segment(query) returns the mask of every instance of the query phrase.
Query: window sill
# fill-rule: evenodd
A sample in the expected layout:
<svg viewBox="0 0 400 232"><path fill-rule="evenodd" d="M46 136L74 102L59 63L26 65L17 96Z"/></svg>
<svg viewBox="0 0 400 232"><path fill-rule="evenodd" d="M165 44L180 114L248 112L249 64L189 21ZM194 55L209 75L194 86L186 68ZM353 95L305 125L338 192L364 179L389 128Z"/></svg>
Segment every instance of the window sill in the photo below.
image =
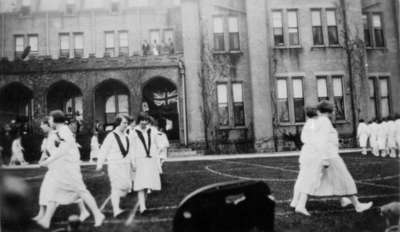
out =
<svg viewBox="0 0 400 232"><path fill-rule="evenodd" d="M297 49L302 49L304 48L300 45L293 45L289 46L276 46L272 48L278 50L282 50Z"/></svg>
<svg viewBox="0 0 400 232"><path fill-rule="evenodd" d="M366 50L369 51L375 51L373 50L378 51L387 51L387 48L385 47L366 47Z"/></svg>
<svg viewBox="0 0 400 232"><path fill-rule="evenodd" d="M336 120L334 124L338 124L341 125L345 124L349 124L351 123L347 120L337 120L337 122Z"/></svg>
<svg viewBox="0 0 400 232"><path fill-rule="evenodd" d="M283 126L285 127L290 126L302 126L306 123L304 122L298 122L294 123L286 122L281 122L283 123L279 123L278 126Z"/></svg>
<svg viewBox="0 0 400 232"><path fill-rule="evenodd" d="M221 126L217 129L220 130L246 130L249 128L245 126Z"/></svg>
<svg viewBox="0 0 400 232"><path fill-rule="evenodd" d="M232 55L236 54L240 55L244 53L243 52L239 50L234 50L224 51L215 50L214 49L213 54L216 55L232 54Z"/></svg>

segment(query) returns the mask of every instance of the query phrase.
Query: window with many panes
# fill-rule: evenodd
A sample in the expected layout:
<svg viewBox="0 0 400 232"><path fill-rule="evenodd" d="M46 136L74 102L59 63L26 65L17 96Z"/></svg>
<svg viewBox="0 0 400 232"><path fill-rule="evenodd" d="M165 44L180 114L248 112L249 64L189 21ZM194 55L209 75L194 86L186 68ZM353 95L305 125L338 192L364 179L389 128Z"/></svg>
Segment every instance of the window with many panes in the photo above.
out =
<svg viewBox="0 0 400 232"><path fill-rule="evenodd" d="M300 77L294 77L292 78L293 92L293 100L294 116L295 122L304 122L305 120L304 105L305 105L303 89L303 79Z"/></svg>
<svg viewBox="0 0 400 232"><path fill-rule="evenodd" d="M278 118L280 122L289 122L289 109L288 96L287 79L285 78L278 78L276 82L277 82L277 104Z"/></svg>
<svg viewBox="0 0 400 232"><path fill-rule="evenodd" d="M229 49L232 50L240 50L239 31L238 22L238 18L236 17L229 17L228 19L228 23L229 41Z"/></svg>
<svg viewBox="0 0 400 232"><path fill-rule="evenodd" d="M328 39L329 45L336 45L339 43L338 36L338 32L336 16L336 10L334 9L327 9L326 12L327 21Z"/></svg>
<svg viewBox="0 0 400 232"><path fill-rule="evenodd" d="M217 86L217 97L218 107L219 125L222 126L228 126L229 124L229 116L228 97L228 83L218 83Z"/></svg>
<svg viewBox="0 0 400 232"><path fill-rule="evenodd" d="M365 14L363 14L362 17L363 26L364 34L364 38L365 46L367 47L371 47L372 43L371 44L371 39L369 25L368 16Z"/></svg>
<svg viewBox="0 0 400 232"><path fill-rule="evenodd" d="M277 46L284 46L284 35L283 22L282 11L274 11L272 12L273 24L273 31L274 45Z"/></svg>
<svg viewBox="0 0 400 232"><path fill-rule="evenodd" d="M297 10L288 10L287 14L288 18L288 31L289 45L299 45L299 34L298 25Z"/></svg>
<svg viewBox="0 0 400 232"><path fill-rule="evenodd" d="M118 13L120 10L120 0L111 0L111 12L114 13Z"/></svg>
<svg viewBox="0 0 400 232"><path fill-rule="evenodd" d="M22 0L21 7L21 14L24 15L29 15L31 13L31 9L32 5L31 0Z"/></svg>
<svg viewBox="0 0 400 232"><path fill-rule="evenodd" d="M105 33L105 53L112 57L115 55L115 49L114 36L114 32L112 31L108 31L106 32Z"/></svg>
<svg viewBox="0 0 400 232"><path fill-rule="evenodd" d="M217 84L217 100L218 106L219 126L245 126L245 115L244 106L243 91L243 87L241 82L222 82Z"/></svg>
<svg viewBox="0 0 400 232"><path fill-rule="evenodd" d="M74 57L79 58L84 56L84 37L83 33L79 32L73 34L74 40Z"/></svg>
<svg viewBox="0 0 400 232"><path fill-rule="evenodd" d="M39 45L38 36L37 34L32 34L28 35L28 44L30 47L30 52L34 54L33 55L37 54L39 51L39 47L38 49Z"/></svg>
<svg viewBox="0 0 400 232"><path fill-rule="evenodd" d="M238 17L229 17L228 20L229 41L229 50L240 50L239 33Z"/></svg>
<svg viewBox="0 0 400 232"><path fill-rule="evenodd" d="M311 11L312 21L312 28L313 44L316 45L323 45L324 43L323 34L323 30L321 16L321 10L319 9L315 9Z"/></svg>
<svg viewBox="0 0 400 232"><path fill-rule="evenodd" d="M126 31L119 31L119 55L129 55L128 34L128 32Z"/></svg>
<svg viewBox="0 0 400 232"><path fill-rule="evenodd" d="M70 48L69 34L67 33L61 33L59 34L60 52L60 57L69 57L70 51L69 52Z"/></svg>
<svg viewBox="0 0 400 232"><path fill-rule="evenodd" d="M335 111L335 116L336 120L344 120L345 118L345 111L343 93L343 87L342 76L332 76L333 96Z"/></svg>
<svg viewBox="0 0 400 232"><path fill-rule="evenodd" d="M107 98L105 106L105 118L107 122L113 122L117 114L129 114L129 104L128 95L124 94L118 94L116 95L112 95Z"/></svg>
<svg viewBox="0 0 400 232"><path fill-rule="evenodd" d="M223 51L225 50L224 37L224 28L223 17L219 16L213 18L214 40L214 50L219 51Z"/></svg>
<svg viewBox="0 0 400 232"><path fill-rule="evenodd" d="M368 111L370 116L372 116L372 118L376 118L377 117L376 102L375 80L375 78L370 78L368 79L369 87L369 96Z"/></svg>
<svg viewBox="0 0 400 232"><path fill-rule="evenodd" d="M15 57L20 57L22 54L24 50L24 35L16 35L14 36L15 44Z"/></svg>
<svg viewBox="0 0 400 232"><path fill-rule="evenodd" d="M66 3L66 14L71 15L74 13L76 7L75 3L76 5L75 1L77 0L67 0Z"/></svg>
<svg viewBox="0 0 400 232"><path fill-rule="evenodd" d="M318 101L327 100L325 101L330 101L334 104L335 116L336 120L346 120L345 111L344 99L343 88L343 76L339 75L334 75L332 76L317 76L317 95Z"/></svg>
<svg viewBox="0 0 400 232"><path fill-rule="evenodd" d="M327 100L329 100L327 84L327 76L317 76L317 93L318 101Z"/></svg>
<svg viewBox="0 0 400 232"><path fill-rule="evenodd" d="M369 103L369 109L370 115L375 116L377 117L375 118L384 118L390 116L391 111L390 98L390 88L389 77L387 76L374 76L369 78L369 90L370 94Z"/></svg>
<svg viewBox="0 0 400 232"><path fill-rule="evenodd" d="M382 22L382 15L378 13L374 13L373 15L372 13L372 23L374 38L376 48L377 47L384 47L385 43L384 42L384 38Z"/></svg>
<svg viewBox="0 0 400 232"><path fill-rule="evenodd" d="M277 107L278 119L280 123L301 123L305 121L305 116L304 109L305 103L303 87L303 77L295 76L291 77L277 77L276 82L276 95Z"/></svg>

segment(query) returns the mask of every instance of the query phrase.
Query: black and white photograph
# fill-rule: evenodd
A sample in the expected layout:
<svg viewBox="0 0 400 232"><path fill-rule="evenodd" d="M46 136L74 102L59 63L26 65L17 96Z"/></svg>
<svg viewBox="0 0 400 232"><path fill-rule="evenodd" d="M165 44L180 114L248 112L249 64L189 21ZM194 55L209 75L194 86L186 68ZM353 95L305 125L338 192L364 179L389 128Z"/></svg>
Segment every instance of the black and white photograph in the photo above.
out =
<svg viewBox="0 0 400 232"><path fill-rule="evenodd" d="M269 232L400 232L400 0L0 0L0 232Z"/></svg>

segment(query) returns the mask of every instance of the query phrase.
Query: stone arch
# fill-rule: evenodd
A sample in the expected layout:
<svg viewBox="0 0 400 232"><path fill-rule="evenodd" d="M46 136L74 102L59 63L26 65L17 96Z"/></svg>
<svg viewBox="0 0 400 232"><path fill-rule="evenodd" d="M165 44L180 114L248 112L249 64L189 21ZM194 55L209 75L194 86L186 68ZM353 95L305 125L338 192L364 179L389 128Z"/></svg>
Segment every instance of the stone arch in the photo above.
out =
<svg viewBox="0 0 400 232"><path fill-rule="evenodd" d="M9 122L12 120L19 120L27 122L27 121L31 120L32 114L32 107L33 91L25 85L20 82L11 82L0 88L0 122Z"/></svg>
<svg viewBox="0 0 400 232"><path fill-rule="evenodd" d="M129 89L128 85L121 81L116 79L106 79L95 86L94 91L94 119L107 127L112 124L116 115L120 113L126 114L130 114L131 110L130 103L131 92Z"/></svg>
<svg viewBox="0 0 400 232"><path fill-rule="evenodd" d="M82 92L80 88L75 84L71 82L65 80L61 80L52 84L48 87L46 95L47 111L49 112L53 110L60 109L64 111L68 117L72 118L77 117L81 117L83 113L83 101Z"/></svg>
<svg viewBox="0 0 400 232"><path fill-rule="evenodd" d="M160 76L156 76L143 83L142 90L143 97L142 108L144 111L148 111L149 115L155 118L159 124L166 132L170 140L180 140L180 133L179 98L179 94L177 86L174 82L167 78Z"/></svg>

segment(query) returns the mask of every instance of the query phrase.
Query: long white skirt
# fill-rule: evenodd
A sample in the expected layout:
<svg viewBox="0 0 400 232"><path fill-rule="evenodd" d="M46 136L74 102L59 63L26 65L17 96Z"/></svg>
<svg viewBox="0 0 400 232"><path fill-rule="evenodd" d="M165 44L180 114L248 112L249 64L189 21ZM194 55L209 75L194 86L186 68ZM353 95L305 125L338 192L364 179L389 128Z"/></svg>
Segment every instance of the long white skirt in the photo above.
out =
<svg viewBox="0 0 400 232"><path fill-rule="evenodd" d="M124 196L132 190L132 172L130 163L126 162L122 163L109 163L108 166L108 172L111 188L112 193L116 193L120 196Z"/></svg>
<svg viewBox="0 0 400 232"><path fill-rule="evenodd" d="M387 138L387 147L390 148L396 148L396 139L394 135L389 135Z"/></svg>
<svg viewBox="0 0 400 232"><path fill-rule="evenodd" d="M357 189L355 183L342 158L340 157L336 157L328 159L329 164L329 168L322 168L321 178L319 182L319 186L314 191L310 193L310 195L317 196L348 196L357 194Z"/></svg>
<svg viewBox="0 0 400 232"><path fill-rule="evenodd" d="M70 204L75 203L80 199L77 193L70 191L60 191L57 187L57 180L52 175L52 171L48 171L45 176L43 180L40 188L39 199L39 205L47 205L50 201L55 202L61 205L66 205Z"/></svg>
<svg viewBox="0 0 400 232"><path fill-rule="evenodd" d="M368 136L367 134L363 134L359 136L359 143L360 147L367 147Z"/></svg>
<svg viewBox="0 0 400 232"><path fill-rule="evenodd" d="M134 190L136 191L145 190L143 189L161 190L161 185L159 167L158 157L152 157L150 158L144 157L140 158L136 158L136 172L134 182Z"/></svg>
<svg viewBox="0 0 400 232"><path fill-rule="evenodd" d="M372 136L372 134L369 138L369 146L372 148L377 148L378 143L377 142L377 138L376 136Z"/></svg>

